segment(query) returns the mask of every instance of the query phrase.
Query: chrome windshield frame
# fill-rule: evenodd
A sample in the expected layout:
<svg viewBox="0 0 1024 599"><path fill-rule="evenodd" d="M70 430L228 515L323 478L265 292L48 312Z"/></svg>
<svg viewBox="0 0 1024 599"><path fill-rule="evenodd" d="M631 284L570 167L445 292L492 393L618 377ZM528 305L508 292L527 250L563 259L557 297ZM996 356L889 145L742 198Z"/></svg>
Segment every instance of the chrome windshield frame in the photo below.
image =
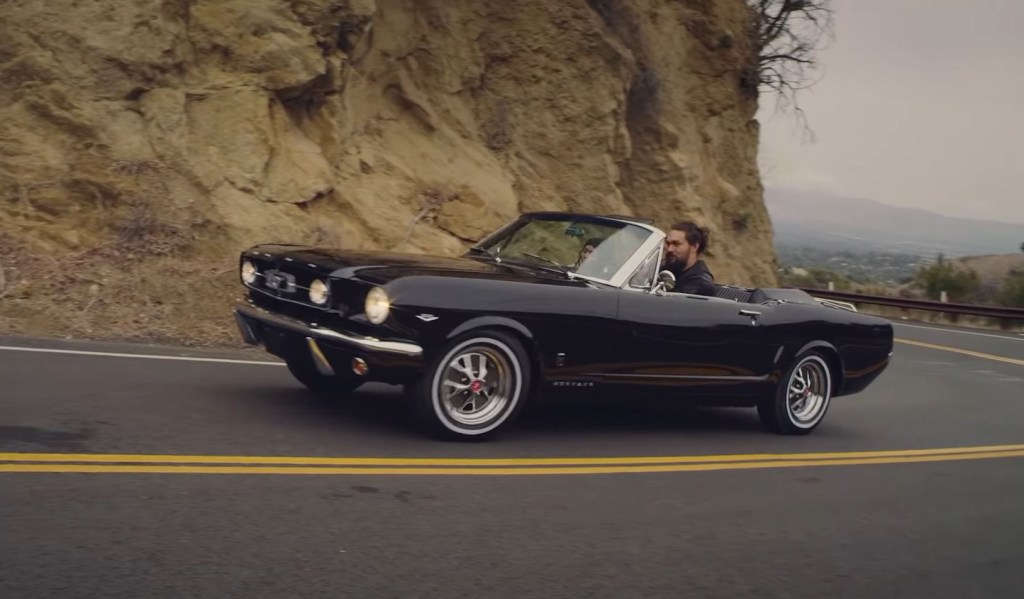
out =
<svg viewBox="0 0 1024 599"><path fill-rule="evenodd" d="M587 214L552 212L534 212L523 214L485 237L473 246L474 249L483 250L483 246L504 235L511 228L522 225L523 221L564 219L569 220L582 220L596 223L617 224L632 226L646 231L649 235L622 264L612 276L607 279L568 271L567 276L572 279L580 279L620 289L627 288L628 282L636 271L650 255L655 250L663 247L666 234L660 229L653 225L628 219Z"/></svg>

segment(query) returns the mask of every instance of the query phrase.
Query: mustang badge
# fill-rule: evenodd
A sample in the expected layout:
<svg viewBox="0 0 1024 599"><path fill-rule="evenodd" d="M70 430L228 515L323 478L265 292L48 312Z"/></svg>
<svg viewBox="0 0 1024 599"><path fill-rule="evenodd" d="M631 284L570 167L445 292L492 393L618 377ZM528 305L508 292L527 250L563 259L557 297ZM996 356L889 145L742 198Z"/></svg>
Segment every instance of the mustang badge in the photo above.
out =
<svg viewBox="0 0 1024 599"><path fill-rule="evenodd" d="M276 270L269 270L265 272L265 283L267 287L277 290L291 293L296 291L296 283L294 275Z"/></svg>

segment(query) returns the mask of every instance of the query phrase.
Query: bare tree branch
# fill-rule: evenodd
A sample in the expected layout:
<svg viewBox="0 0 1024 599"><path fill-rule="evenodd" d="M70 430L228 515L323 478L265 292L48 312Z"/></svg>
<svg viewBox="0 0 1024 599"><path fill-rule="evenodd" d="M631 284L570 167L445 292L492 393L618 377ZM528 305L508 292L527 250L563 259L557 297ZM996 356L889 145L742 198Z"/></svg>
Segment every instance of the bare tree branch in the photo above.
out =
<svg viewBox="0 0 1024 599"><path fill-rule="evenodd" d="M757 85L761 90L776 94L776 110L792 110L807 132L813 136L806 124L805 116L797 101L796 92L805 89L818 81L814 74L818 66L815 55L822 47L825 40L832 38L833 24L833 12L829 5L832 0L746 0L753 15L753 30L750 37L754 41L756 56Z"/></svg>
<svg viewBox="0 0 1024 599"><path fill-rule="evenodd" d="M761 57L760 62L761 64L774 62L777 61L790 61L802 64L814 64L813 59L806 59L790 54L772 54Z"/></svg>

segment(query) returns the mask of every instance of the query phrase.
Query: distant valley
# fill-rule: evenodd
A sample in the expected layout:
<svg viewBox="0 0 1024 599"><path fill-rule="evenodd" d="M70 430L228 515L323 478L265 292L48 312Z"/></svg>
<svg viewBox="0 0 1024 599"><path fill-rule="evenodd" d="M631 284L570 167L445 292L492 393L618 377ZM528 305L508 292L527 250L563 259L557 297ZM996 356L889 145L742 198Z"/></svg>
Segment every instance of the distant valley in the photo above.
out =
<svg viewBox="0 0 1024 599"><path fill-rule="evenodd" d="M846 198L824 193L782 188L766 188L765 201L773 223L776 248L807 248L821 251L911 255L931 261L940 253L950 258L979 255L1020 253L1024 237L1024 224L1007 223L950 217L923 210L898 207L868 199Z"/></svg>

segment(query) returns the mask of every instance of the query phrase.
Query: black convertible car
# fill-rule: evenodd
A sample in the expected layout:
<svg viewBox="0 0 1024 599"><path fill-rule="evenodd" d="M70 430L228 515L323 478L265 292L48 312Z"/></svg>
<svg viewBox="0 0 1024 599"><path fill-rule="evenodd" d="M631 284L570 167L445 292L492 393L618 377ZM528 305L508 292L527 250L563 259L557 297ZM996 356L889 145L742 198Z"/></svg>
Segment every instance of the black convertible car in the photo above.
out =
<svg viewBox="0 0 1024 599"><path fill-rule="evenodd" d="M660 393L716 405L756 407L766 429L783 434L807 434L821 422L833 397L861 392L886 369L893 351L893 327L888 321L817 299L800 290L718 286L714 297L672 293L673 276L660 268L665 234L645 220L621 217L545 212L524 214L457 257L354 251L292 245L260 245L241 252L239 272L248 294L235 308L235 317L244 340L284 359L296 379L316 392L343 396L369 380L404 385L419 418L433 434L462 439L482 439L508 426L529 398L554 391Z"/></svg>

